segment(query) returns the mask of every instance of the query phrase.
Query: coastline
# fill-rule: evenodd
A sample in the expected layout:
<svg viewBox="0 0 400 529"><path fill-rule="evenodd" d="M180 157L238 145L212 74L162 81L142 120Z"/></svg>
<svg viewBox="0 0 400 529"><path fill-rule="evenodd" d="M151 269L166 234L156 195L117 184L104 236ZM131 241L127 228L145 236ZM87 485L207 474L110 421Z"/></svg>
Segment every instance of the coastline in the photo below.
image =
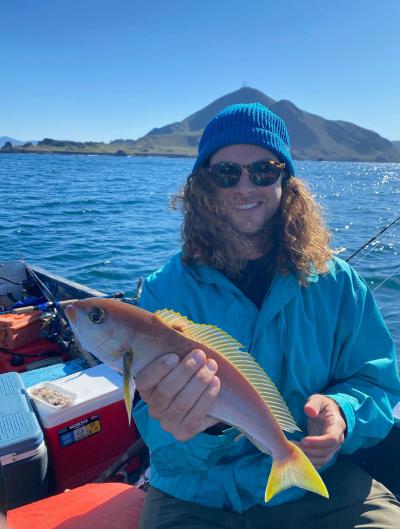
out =
<svg viewBox="0 0 400 529"><path fill-rule="evenodd" d="M161 152L131 152L120 149L113 151L98 151L76 150L46 150L42 149L34 150L22 149L17 147L9 148L11 147L3 148L0 148L0 155L5 154L52 155L76 155L99 156L135 157L149 157L182 158L192 158L196 157L196 151L189 153ZM302 157L293 152L293 159L297 161L324 162L341 162L364 163L400 163L400 158L397 160L389 160L383 156L377 156L368 158L342 157Z"/></svg>
<svg viewBox="0 0 400 529"><path fill-rule="evenodd" d="M136 157L157 157L180 158L191 158L196 156L196 154L168 153L139 152L132 153L124 151L110 152L88 151L51 150L34 150L0 149L0 154L11 154L46 155L77 155L100 156Z"/></svg>

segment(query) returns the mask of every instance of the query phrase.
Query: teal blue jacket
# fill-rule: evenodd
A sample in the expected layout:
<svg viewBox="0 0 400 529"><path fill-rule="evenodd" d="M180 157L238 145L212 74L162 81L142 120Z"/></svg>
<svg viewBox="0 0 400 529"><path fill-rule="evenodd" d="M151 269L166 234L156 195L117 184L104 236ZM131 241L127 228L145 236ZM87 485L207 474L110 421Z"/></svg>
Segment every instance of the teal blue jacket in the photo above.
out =
<svg viewBox="0 0 400 529"><path fill-rule="evenodd" d="M400 387L394 345L371 293L363 280L348 264L337 258L331 262L330 273L311 276L308 287L302 287L294 275L276 274L260 311L245 295L222 274L207 266L185 266L179 253L162 268L146 279L139 305L150 311L167 308L177 311L196 322L216 325L233 336L251 353L278 387L299 426L306 432L306 418L303 408L309 396L315 393L323 393L331 397L341 406L347 422L346 437L340 451L347 454L376 443L388 433L393 423L392 407L400 400ZM269 506L299 499L305 492L295 487L282 492L265 505L264 492L271 466L271 458L259 451L245 438L235 441L238 432L233 428L218 436L201 433L183 443L162 429L159 421L149 416L146 404L141 401L134 410L135 421L151 453L151 485L180 499L215 507L226 507L241 512L256 504Z"/></svg>

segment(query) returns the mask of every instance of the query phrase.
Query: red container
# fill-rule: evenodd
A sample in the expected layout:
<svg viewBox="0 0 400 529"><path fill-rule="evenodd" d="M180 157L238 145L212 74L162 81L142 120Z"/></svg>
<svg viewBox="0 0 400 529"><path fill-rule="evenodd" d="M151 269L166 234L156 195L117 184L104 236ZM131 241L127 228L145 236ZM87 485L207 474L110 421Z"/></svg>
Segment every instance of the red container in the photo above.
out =
<svg viewBox="0 0 400 529"><path fill-rule="evenodd" d="M10 314L0 315L0 348L14 350L39 338L39 334L42 326L41 313L40 311L34 311L28 314Z"/></svg>
<svg viewBox="0 0 400 529"><path fill-rule="evenodd" d="M33 367L33 363L38 363L37 368L40 363L45 363L45 360L54 356L60 356L60 362L67 357L62 354L59 346L55 343L45 339L40 339L26 345L18 348L12 351L10 350L0 350L0 373L4 373L12 371L17 372L24 372L28 369Z"/></svg>
<svg viewBox="0 0 400 529"><path fill-rule="evenodd" d="M103 364L54 381L53 383L76 395L76 399L68 406L58 409L40 402L35 402L44 431L54 483L54 492L59 492L91 482L105 470L139 438L138 431L132 420L129 426L122 391L122 377L113 370ZM136 457L129 466L128 470L131 471L139 466L139 461Z"/></svg>
<svg viewBox="0 0 400 529"><path fill-rule="evenodd" d="M86 529L90 528L97 529L138 529L140 516L143 506L145 495L144 491L133 486L119 483L89 484L79 488L41 500L7 512L7 529Z"/></svg>

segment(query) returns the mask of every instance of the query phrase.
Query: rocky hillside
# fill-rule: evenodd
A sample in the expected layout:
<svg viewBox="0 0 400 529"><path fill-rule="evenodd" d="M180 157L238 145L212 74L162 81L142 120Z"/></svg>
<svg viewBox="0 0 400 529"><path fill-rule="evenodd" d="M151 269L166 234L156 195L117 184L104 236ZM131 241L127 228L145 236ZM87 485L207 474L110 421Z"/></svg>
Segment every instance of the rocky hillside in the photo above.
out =
<svg viewBox="0 0 400 529"><path fill-rule="evenodd" d="M193 151L197 145L203 129L206 124L212 116L226 105L237 103L261 102L285 120L288 127L292 143L292 151L295 159L306 160L389 161L400 162L400 153L392 143L375 132L363 128L349 122L328 120L300 109L288 100L275 101L258 90L246 87L218 99L209 105L182 121L151 130L147 135L132 143L135 148L149 153L163 151L167 153L179 153L183 154L188 151Z"/></svg>
<svg viewBox="0 0 400 529"><path fill-rule="evenodd" d="M290 101L284 100L275 101L260 91L249 87L244 87L218 99L183 120L152 129L148 134L136 140L115 140L109 143L60 141L47 138L35 145L28 143L22 146L6 144L0 152L17 152L58 153L71 154L75 153L90 154L138 155L169 156L195 156L200 136L209 119L228 104L260 102L282 117L287 124L291 138L294 158L301 160L368 161L389 162L400 162L400 142L391 142L375 132L345 121L328 120L300 109Z"/></svg>

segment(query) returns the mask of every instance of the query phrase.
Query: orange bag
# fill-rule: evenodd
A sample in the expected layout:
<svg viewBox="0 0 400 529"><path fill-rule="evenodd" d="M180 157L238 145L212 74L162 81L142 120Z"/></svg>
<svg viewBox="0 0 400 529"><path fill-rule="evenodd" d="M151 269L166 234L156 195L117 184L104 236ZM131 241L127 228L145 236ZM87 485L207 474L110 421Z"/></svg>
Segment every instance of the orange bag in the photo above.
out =
<svg viewBox="0 0 400 529"><path fill-rule="evenodd" d="M10 314L0 315L0 348L11 350L16 349L26 344L37 340L40 336L40 330L42 326L41 315L41 311L34 311L28 314Z"/></svg>
<svg viewBox="0 0 400 529"><path fill-rule="evenodd" d="M85 485L33 503L8 511L7 516L8 529L114 529L138 529L139 521L145 495L143 491L133 486L119 483L102 483Z"/></svg>

